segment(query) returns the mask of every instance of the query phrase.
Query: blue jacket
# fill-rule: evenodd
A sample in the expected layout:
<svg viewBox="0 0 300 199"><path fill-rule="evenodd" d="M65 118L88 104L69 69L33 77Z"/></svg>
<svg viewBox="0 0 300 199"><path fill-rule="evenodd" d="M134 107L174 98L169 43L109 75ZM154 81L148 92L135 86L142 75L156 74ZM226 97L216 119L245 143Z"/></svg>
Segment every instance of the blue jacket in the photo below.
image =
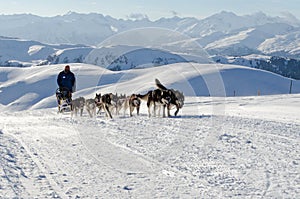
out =
<svg viewBox="0 0 300 199"><path fill-rule="evenodd" d="M75 92L75 76L71 71L66 73L65 71L61 71L58 76L57 79L57 83L60 89L61 88L65 87L68 88L71 92Z"/></svg>

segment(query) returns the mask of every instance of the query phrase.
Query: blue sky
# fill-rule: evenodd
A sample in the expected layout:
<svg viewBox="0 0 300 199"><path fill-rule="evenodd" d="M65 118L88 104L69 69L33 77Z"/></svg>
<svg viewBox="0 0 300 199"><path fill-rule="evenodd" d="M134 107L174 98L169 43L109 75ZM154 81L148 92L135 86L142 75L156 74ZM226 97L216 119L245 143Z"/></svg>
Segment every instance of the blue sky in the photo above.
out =
<svg viewBox="0 0 300 199"><path fill-rule="evenodd" d="M126 18L132 15L146 15L153 20L163 17L170 17L177 15L182 17L191 16L199 18L203 18L224 10L227 11L231 11L239 15L251 14L260 11L272 16L278 16L284 13L289 12L300 19L300 0L48 0L0 0L0 14L11 14L30 13L42 16L53 16L66 14L69 11L73 11L83 13L88 13L93 12L111 16L117 18Z"/></svg>

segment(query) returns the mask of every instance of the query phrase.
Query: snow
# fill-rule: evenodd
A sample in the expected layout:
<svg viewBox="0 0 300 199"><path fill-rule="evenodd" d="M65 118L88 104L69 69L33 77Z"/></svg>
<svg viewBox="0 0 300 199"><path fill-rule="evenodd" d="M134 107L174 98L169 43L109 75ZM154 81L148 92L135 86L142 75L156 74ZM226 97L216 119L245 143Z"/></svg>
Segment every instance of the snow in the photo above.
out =
<svg viewBox="0 0 300 199"><path fill-rule="evenodd" d="M255 29L247 29L249 30L243 31L241 32L236 35L234 35L231 37L226 38L223 42L221 42L220 46L217 45L216 47L225 47L221 45L225 45L223 44L227 43L227 45L235 44L239 42L239 40L243 40L243 39L247 38L248 34L250 33ZM218 42L215 42L207 46L209 49L209 47L213 47L214 43L217 43L221 41L216 41Z"/></svg>
<svg viewBox="0 0 300 199"><path fill-rule="evenodd" d="M299 31L295 31L295 32L283 35L279 35L273 38L268 39L261 43L258 49L265 53L269 54L285 56L290 55L297 58L299 54L299 50L300 46L299 44L300 38L300 33Z"/></svg>
<svg viewBox="0 0 300 199"><path fill-rule="evenodd" d="M214 41L206 45L205 48L209 52L213 54L217 54L236 55L236 56L243 55L248 55L254 52L264 54L258 51L262 49L262 52L271 54L270 52L264 51L260 46L270 38L273 39L279 36L285 36L291 34L291 32L295 33L297 29L289 25L280 23L274 23L270 24L266 24L258 26L254 28L243 29L242 31L238 30L239 31L227 35L223 35L223 38ZM279 52L278 48L272 48L275 52ZM288 48L288 45L282 45L282 48ZM292 41L290 38L288 41Z"/></svg>
<svg viewBox="0 0 300 199"><path fill-rule="evenodd" d="M113 119L107 119L103 113L92 119L85 110L82 117L71 117L69 113L57 114L56 101L54 94L56 87L56 75L63 69L64 64L23 68L5 67L0 69L1 94L0 99L0 198L122 198L252 198L298 198L300 194L299 180L300 148L300 117L298 108L300 104L300 81L294 81L293 94L287 95L290 80L274 74L241 66L214 64L179 63L159 67L121 71L111 71L101 67L87 64L71 64L71 70L76 74L78 91L74 94L74 98L81 96L88 98L93 97L96 92L130 93L144 93L154 88L154 79L158 78L167 87L182 90L186 97L185 104L177 117L164 118L158 117L148 117L146 103L142 102L141 113L130 118L128 113L118 115L113 115ZM238 97L230 97L234 88ZM256 96L259 87L262 96Z"/></svg>
<svg viewBox="0 0 300 199"><path fill-rule="evenodd" d="M37 53L38 52L44 48L46 46L38 45L33 45L35 46L30 46L28 52L28 53L30 56Z"/></svg>
<svg viewBox="0 0 300 199"><path fill-rule="evenodd" d="M180 56L180 54L174 54L165 50L161 49L155 49L147 48L136 46L125 46L118 46L102 47L91 51L89 55L85 56L85 63L94 64L102 67L106 66L107 69L114 70L126 70L134 68L138 68L153 67L175 63L186 62L190 61L188 56Z"/></svg>
<svg viewBox="0 0 300 199"><path fill-rule="evenodd" d="M154 78L161 79L166 85L183 91L186 96L250 96L254 95L289 94L291 80L272 73L247 67L233 65L211 64L185 63L178 63L157 67L120 71L112 71L98 66L78 63L76 64L71 64L71 70L76 74L77 80L77 88L78 92L74 93L74 97L84 96L85 97L94 97L95 92L110 93L108 92L129 94L136 93L145 93L154 88ZM21 110L32 108L51 108L56 106L55 95L57 74L64 69L64 65L59 64L57 65L52 65L23 68L1 67L0 70L1 93L0 98L0 104L6 105L7 110L11 108ZM293 84L292 93L300 93L300 81L293 80ZM24 96L27 100L20 104L19 99L30 92L31 96Z"/></svg>
<svg viewBox="0 0 300 199"><path fill-rule="evenodd" d="M300 137L300 82L265 71L237 65L217 64L212 62L209 55L199 46L198 42L211 52L227 53L227 57L216 55L229 63L237 63L256 58L267 59L274 54L279 53L297 56L299 49L299 20L287 13L285 18L266 16L263 12L245 16L238 16L233 13L223 11L205 19L179 18L162 19L152 22L146 18L139 20L119 20L98 14L81 14L70 12L66 15L46 18L30 15L0 16L0 30L3 35L22 37L20 39L0 36L0 64L13 67L0 67L0 198L276 198L300 198L300 149L299 145ZM83 116L72 117L69 112L58 114L55 95L57 74L64 68L67 61L76 76L77 90L72 97L94 98L95 93L144 94L155 87L154 81L156 77L167 87L183 91L186 102L176 118L148 117L146 102L142 102L140 114L129 118L129 113L114 115L110 120L102 113L91 119L85 109ZM96 47L69 44L53 45L43 43L72 43L76 42L95 45L118 32L124 32L106 40ZM123 66L120 71L107 70L114 67L109 61L118 57ZM236 53L246 56L238 58L228 56ZM172 32L166 29L148 28L153 26L177 30ZM122 31L143 27L137 31ZM159 63L152 60L164 57ZM89 64L76 63L84 61ZM293 86L289 95L291 82ZM137 68L131 69L134 64Z"/></svg>
<svg viewBox="0 0 300 199"><path fill-rule="evenodd" d="M274 96L218 98L204 97L188 97L184 107L177 118L149 118L143 106L141 116L116 116L111 120L107 120L103 115L91 120L85 112L83 117L71 118L69 114L57 115L56 108L23 111L19 112L9 111L1 112L0 118L1 180L0 193L2 197L47 198L93 198L97 197L110 198L150 198L172 198L176 197L185 198L219 198L232 197L237 198L254 197L275 198L273 197L294 198L299 197L299 142L300 118L296 108L300 105L300 95L278 95Z"/></svg>

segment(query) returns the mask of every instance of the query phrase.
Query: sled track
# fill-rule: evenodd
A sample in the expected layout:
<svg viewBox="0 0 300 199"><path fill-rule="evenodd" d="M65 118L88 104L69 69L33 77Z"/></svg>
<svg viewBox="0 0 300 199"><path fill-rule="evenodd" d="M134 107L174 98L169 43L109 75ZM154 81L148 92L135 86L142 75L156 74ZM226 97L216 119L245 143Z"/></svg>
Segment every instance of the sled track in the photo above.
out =
<svg viewBox="0 0 300 199"><path fill-rule="evenodd" d="M24 150L26 154L27 154L37 167L40 172L39 176L43 179L46 179L51 187L50 190L53 189L52 197L57 198L67 198L67 197L60 187L58 185L51 175L48 175L48 169L46 165L40 162L40 161L34 153L36 152L32 152L22 140L22 139L15 135L6 131L5 132L5 127L4 129L5 135L6 135L14 139ZM19 193L19 191L15 190L14 191L15 193ZM28 195L30 195L30 193L26 190ZM12 187L15 187L15 185L12 185Z"/></svg>
<svg viewBox="0 0 300 199"><path fill-rule="evenodd" d="M87 141L84 141L85 137L82 137L82 134L78 133L81 138L81 142L93 157L100 162L105 165L109 168L115 171L126 174L130 173L131 174L151 174L160 172L165 171L169 171L178 174L178 176L187 177L198 181L205 184L205 181L202 181L187 173L181 171L166 164L161 163L156 160L134 150L133 150L126 146L119 144L113 142L109 140L109 138L105 135L96 141L101 143L101 148L97 149L102 153L95 155L95 151L91 151L91 147L87 147ZM123 159L118 159L119 162L113 161L117 159L111 153L109 157L104 154L110 151L118 151L118 157ZM86 131L98 133L99 129L94 127L87 130L84 126L85 133ZM132 165L140 165L136 168L133 168ZM114 135L120 134L115 132ZM80 129L77 130L80 131Z"/></svg>

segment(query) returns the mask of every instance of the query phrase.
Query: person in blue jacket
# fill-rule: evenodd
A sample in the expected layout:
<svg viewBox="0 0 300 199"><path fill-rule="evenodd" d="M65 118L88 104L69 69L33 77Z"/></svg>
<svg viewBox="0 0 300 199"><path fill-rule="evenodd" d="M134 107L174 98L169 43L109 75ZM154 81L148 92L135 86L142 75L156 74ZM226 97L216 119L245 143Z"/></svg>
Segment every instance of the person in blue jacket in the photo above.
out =
<svg viewBox="0 0 300 199"><path fill-rule="evenodd" d="M70 67L69 65L66 65L63 71L61 71L58 75L57 79L57 83L59 87L59 90L62 91L66 90L69 91L69 96L71 100L72 94L72 93L76 91L76 80L75 76L73 72L71 72Z"/></svg>

